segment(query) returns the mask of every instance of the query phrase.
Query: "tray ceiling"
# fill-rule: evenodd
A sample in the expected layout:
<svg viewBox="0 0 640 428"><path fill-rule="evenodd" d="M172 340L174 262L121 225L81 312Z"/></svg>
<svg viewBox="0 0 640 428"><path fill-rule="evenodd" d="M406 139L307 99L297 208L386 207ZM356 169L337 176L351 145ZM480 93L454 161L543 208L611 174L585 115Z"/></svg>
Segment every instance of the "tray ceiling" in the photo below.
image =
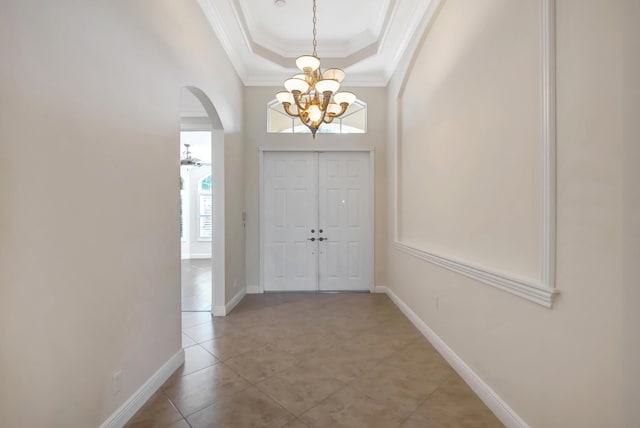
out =
<svg viewBox="0 0 640 428"><path fill-rule="evenodd" d="M321 59L323 68L334 67L344 68L347 74L346 84L350 86L385 86L424 16L432 0L317 0L317 23L318 55ZM312 53L312 0L286 0L284 6L280 7L272 0L198 0L202 8L244 83L250 86L264 86L279 85L295 71L295 57Z"/></svg>

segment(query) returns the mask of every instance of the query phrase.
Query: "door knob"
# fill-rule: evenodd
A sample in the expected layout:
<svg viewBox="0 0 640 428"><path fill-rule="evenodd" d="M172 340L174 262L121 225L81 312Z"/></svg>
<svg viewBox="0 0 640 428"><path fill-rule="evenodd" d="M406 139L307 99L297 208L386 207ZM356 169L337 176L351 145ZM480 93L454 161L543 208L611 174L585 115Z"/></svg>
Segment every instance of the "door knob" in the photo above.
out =
<svg viewBox="0 0 640 428"><path fill-rule="evenodd" d="M315 230L313 229L311 229L311 233L315 233Z"/></svg>
<svg viewBox="0 0 640 428"><path fill-rule="evenodd" d="M323 233L323 229L319 229L319 233ZM312 230L312 232L313 232L313 231Z"/></svg>
<svg viewBox="0 0 640 428"><path fill-rule="evenodd" d="M317 239L320 241L326 241L324 240L328 241L328 239L326 238L321 237Z"/></svg>
<svg viewBox="0 0 640 428"><path fill-rule="evenodd" d="M316 240L316 238L314 237L310 238L307 238L307 240L313 241L312 242ZM320 239L322 239L321 237Z"/></svg>

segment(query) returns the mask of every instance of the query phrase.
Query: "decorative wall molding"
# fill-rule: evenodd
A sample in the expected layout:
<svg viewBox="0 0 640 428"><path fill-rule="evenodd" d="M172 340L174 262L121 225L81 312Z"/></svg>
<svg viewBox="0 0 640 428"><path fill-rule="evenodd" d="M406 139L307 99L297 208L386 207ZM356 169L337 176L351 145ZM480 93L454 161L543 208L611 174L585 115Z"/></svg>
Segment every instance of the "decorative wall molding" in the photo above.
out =
<svg viewBox="0 0 640 428"><path fill-rule="evenodd" d="M223 317L226 316L237 306L247 293L246 288L241 288L231 300L225 305L214 305L212 311L213 316Z"/></svg>
<svg viewBox="0 0 640 428"><path fill-rule="evenodd" d="M381 292L385 292L396 305L409 319L414 325L427 339L463 379L504 425L509 428L529 428L529 426L496 392L469 366L403 301L390 289L386 287L379 287Z"/></svg>
<svg viewBox="0 0 640 428"><path fill-rule="evenodd" d="M443 257L396 242L393 247L405 253L448 269L468 277L485 283L519 296L526 299L550 308L552 304L553 297L556 292L554 289L541 287L540 285L533 283L502 273L490 270L489 268L473 265L447 257Z"/></svg>
<svg viewBox="0 0 640 428"><path fill-rule="evenodd" d="M541 280L538 284L526 281L509 274L504 274L482 266L474 265L400 242L398 235L398 223L399 163L398 150L402 140L402 113L401 102L410 73L422 43L418 43L410 61L397 94L397 116L396 145L392 151L394 157L393 234L394 240L393 247L397 250L493 286L549 308L552 307L554 297L558 292L555 287L556 239L556 110L555 29L555 0L540 0L542 16L541 23L541 44L542 48L541 67L542 76L541 93L542 144L543 160L541 167L543 171L542 230ZM438 14L434 12L430 16L431 22L427 23L425 32L421 37L424 42ZM437 5L438 10L446 0L440 0Z"/></svg>
<svg viewBox="0 0 640 428"><path fill-rule="evenodd" d="M164 364L128 399L104 422L98 428L120 428L124 426L167 380L184 362L185 358L183 349L181 349Z"/></svg>

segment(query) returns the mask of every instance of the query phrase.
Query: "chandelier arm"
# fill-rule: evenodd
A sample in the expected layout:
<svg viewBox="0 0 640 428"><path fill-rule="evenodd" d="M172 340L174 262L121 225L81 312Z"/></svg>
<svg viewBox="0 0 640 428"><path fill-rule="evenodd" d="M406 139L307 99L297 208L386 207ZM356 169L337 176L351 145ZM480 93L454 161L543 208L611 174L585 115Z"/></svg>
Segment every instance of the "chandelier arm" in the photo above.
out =
<svg viewBox="0 0 640 428"><path fill-rule="evenodd" d="M294 117L300 117L299 112L298 110L298 113L293 113L290 109L291 104L289 103L283 103L283 106L285 111L289 116Z"/></svg>
<svg viewBox="0 0 640 428"><path fill-rule="evenodd" d="M341 108L341 110L337 115L336 113L335 117L339 117L343 115L346 111L349 106L349 104L345 102L344 102L340 104Z"/></svg>
<svg viewBox="0 0 640 428"><path fill-rule="evenodd" d="M294 91L292 92L294 99L294 100L299 112L298 116L301 117L300 113L305 110L301 105L300 102L301 92L299 91Z"/></svg>
<svg viewBox="0 0 640 428"><path fill-rule="evenodd" d="M323 122L325 118L328 105L330 101L331 95L331 91L327 91L323 93L323 100L321 110L322 111L322 115L318 123L320 123L319 124Z"/></svg>

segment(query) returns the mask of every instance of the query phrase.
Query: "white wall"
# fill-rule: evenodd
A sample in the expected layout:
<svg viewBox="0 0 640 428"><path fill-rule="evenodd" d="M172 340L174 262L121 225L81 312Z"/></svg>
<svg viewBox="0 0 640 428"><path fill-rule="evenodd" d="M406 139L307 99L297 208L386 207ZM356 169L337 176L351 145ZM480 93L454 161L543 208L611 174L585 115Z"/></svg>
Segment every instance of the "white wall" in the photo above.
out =
<svg viewBox="0 0 640 428"><path fill-rule="evenodd" d="M178 177L177 155L181 88L192 84L207 93L218 111L225 130L228 236L242 236L241 215L243 203L242 85L195 1L141 0L122 2L98 2L10 0L0 3L0 169L0 384L0 411L3 427L97 427L180 348L180 251L178 233ZM244 239L227 243L227 278L244 278ZM117 369L122 371L121 391L114 396L111 391L111 376Z"/></svg>
<svg viewBox="0 0 640 428"><path fill-rule="evenodd" d="M386 279L387 205L386 190L387 175L386 160L386 91L382 88L350 88L368 107L368 129L366 134L322 134L318 133L315 140L308 134L289 134L267 133L267 103L275 99L275 94L282 89L277 87L245 87L245 117L249 118L245 123L246 144L245 149L245 203L247 214L246 239L246 268L247 286L259 286L260 262L259 198L259 147L303 147L314 146L320 149L329 150L336 147L375 147L375 215L374 236L375 260L374 283L378 285L386 285Z"/></svg>
<svg viewBox="0 0 640 428"><path fill-rule="evenodd" d="M631 1L557 0L557 289L562 293L551 310L388 247L389 283L393 291L532 427L629 427L637 425L638 368L637 267L627 267L627 278L623 281L623 258L637 266L637 182L637 114L623 147L622 123L624 94L628 85L637 85L637 55L634 62L636 75L623 83L623 44L637 52L637 21L632 19L623 32L623 4L632 10ZM474 13L469 13L468 3L461 0L445 0L413 65L405 57L404 66L422 72L422 87L416 86L415 98L432 107L434 118L423 113L422 123L429 124L427 147L448 144L453 133L466 143L482 139L477 124L469 121L468 105L455 106L452 101L468 101L467 94L475 94L480 116L494 110L501 115L488 130L497 145L518 144L503 133L516 121L522 121L521 106L500 103L510 97L502 91L513 90L510 79L501 83L467 71L483 67L508 67L514 70L530 55L540 55L525 42L530 3L489 0L474 3ZM407 132L397 120L398 91L405 76L401 68L389 86L391 151L397 147L396 132ZM452 204L468 194L447 182L425 183L438 201L450 199ZM456 180L474 182L481 158L467 159L468 167L456 169ZM444 215L413 206L412 218L441 222L452 205L443 204ZM477 249L465 247L463 241L449 242L446 235L441 238L454 258L477 253ZM499 158L485 160L506 182L519 179L519 174L499 162ZM441 148L429 162L449 164L457 153ZM528 260L518 261L518 256L499 259L515 272L527 266ZM415 168L410 176L416 186L428 179L442 179ZM492 234L514 253L521 253L521 245L499 234ZM495 48L514 52L513 56L490 57L487 53ZM427 78L445 63L449 67L439 80ZM539 198L535 187L520 186L530 200ZM449 40L446 49L429 49L440 40ZM504 220L505 210L496 203L495 216ZM437 133L437 126L448 121L452 126ZM390 201L396 193L396 183L390 182ZM402 111L401 119L410 118L410 112ZM418 134L405 133L405 137L416 139ZM526 75L518 73L526 86ZM628 361L623 372L621 362ZM480 14L483 21L473 21Z"/></svg>

